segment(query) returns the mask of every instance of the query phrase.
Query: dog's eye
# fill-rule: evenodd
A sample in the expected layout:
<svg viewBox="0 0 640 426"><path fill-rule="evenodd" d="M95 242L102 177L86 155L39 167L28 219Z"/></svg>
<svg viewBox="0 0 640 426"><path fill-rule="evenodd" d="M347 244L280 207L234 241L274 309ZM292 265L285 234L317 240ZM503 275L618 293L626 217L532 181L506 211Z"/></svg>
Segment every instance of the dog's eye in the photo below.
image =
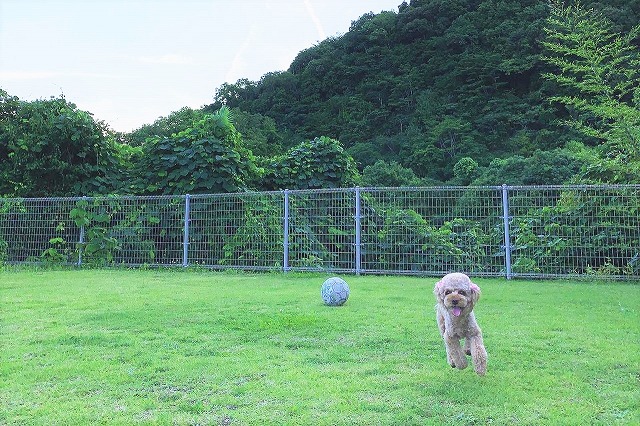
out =
<svg viewBox="0 0 640 426"><path fill-rule="evenodd" d="M458 291L458 294L462 296L466 296L466 292L464 291Z"/></svg>
<svg viewBox="0 0 640 426"><path fill-rule="evenodd" d="M450 290L446 290L445 293L445 295L448 295L452 293L452 291Z"/></svg>

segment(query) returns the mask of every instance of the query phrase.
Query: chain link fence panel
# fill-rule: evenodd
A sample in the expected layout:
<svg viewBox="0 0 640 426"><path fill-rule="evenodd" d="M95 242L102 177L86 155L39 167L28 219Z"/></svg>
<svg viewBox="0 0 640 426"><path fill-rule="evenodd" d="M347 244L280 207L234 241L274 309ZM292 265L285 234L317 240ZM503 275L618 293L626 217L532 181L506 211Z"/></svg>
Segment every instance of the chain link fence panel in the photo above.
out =
<svg viewBox="0 0 640 426"><path fill-rule="evenodd" d="M440 275L453 271L465 272L475 276L548 277L596 276L610 278L637 279L640 275L640 185L511 186L498 187L362 188L260 192L207 195L0 199L0 262L9 264L54 263L73 265L190 266L224 269L299 271L329 271L346 273Z"/></svg>

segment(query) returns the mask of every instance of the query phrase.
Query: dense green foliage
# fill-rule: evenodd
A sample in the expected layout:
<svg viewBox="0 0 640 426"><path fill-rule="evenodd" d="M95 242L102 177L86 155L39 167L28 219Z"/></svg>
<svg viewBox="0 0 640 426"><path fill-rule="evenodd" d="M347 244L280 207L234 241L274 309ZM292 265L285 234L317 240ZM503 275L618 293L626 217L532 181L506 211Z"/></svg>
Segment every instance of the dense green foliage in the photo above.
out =
<svg viewBox="0 0 640 426"><path fill-rule="evenodd" d="M249 183L257 177L258 172L252 153L241 146L241 137L231 122L228 108L223 108L215 114L205 115L186 130L174 134L170 137L154 137L147 140L143 146L142 154L138 169L142 172L142 192L153 194L171 194L238 192L249 188Z"/></svg>
<svg viewBox="0 0 640 426"><path fill-rule="evenodd" d="M346 154L338 141L325 137L320 137L310 141L304 142L293 148L283 155L274 157L268 165L268 171L263 178L262 186L267 189L312 189L350 187L357 183L358 174L355 163L350 156Z"/></svg>
<svg viewBox="0 0 640 426"><path fill-rule="evenodd" d="M640 24L634 26L628 34L623 35L613 32L612 24L600 13L558 3L553 5L546 30L547 36L544 43L549 55L543 59L556 67L556 72L544 74L545 78L558 84L565 92L551 97L552 102L557 102L566 108L569 116L563 121L584 136L602 142L597 151L603 159L591 165L589 176L594 179L623 183L638 181L640 174L640 55L637 47L633 43L640 35Z"/></svg>
<svg viewBox="0 0 640 426"><path fill-rule="evenodd" d="M6 197L113 194L170 195L349 187L454 185L461 186L640 182L640 2L617 0L601 3L476 0L414 0L400 5L397 12L369 13L354 21L347 33L326 40L299 53L287 71L268 73L255 82L244 79L220 86L211 105L200 109L184 108L128 134L117 134L63 97L26 102L0 91L0 193ZM501 251L485 251L503 241L499 208L478 220L465 217L465 208L494 208L493 201L470 190L449 201L453 214L442 217L428 206L409 207L365 197L363 225L363 261L373 270L436 270L450 260L466 270L481 272L504 265ZM556 197L538 193L538 203L519 212L512 224L516 270L534 272L550 263L561 274L608 271L627 276L637 274L637 234L626 230L638 228L630 218L612 222L608 216L635 209L635 193L611 193L603 204L567 190ZM54 237L37 243L39 259L72 263L81 256L88 262L180 263L183 210L179 197L164 205L142 204L130 211L126 200L109 196L104 204L101 199L81 200L72 212L52 212ZM208 255L197 261L221 266L241 260L252 266L266 250L269 268L280 266L282 201L231 199L222 207L205 198L194 200L190 245L206 247ZM353 204L300 198L292 201L291 235L292 265L351 268L354 241L348 227L353 219ZM33 223L21 213L44 214L56 206L29 208L17 200L4 202L1 211L12 223L0 237L0 260L21 249L7 243L18 228L27 234ZM580 265L574 265L574 246L589 247ZM574 240L589 223L594 233ZM78 244L78 228L82 228L84 240Z"/></svg>
<svg viewBox="0 0 640 426"><path fill-rule="evenodd" d="M372 164L363 168L361 185L366 186L401 187L406 186L420 186L424 181L417 177L411 169L404 167L395 161L389 162L383 160L379 160Z"/></svg>
<svg viewBox="0 0 640 426"><path fill-rule="evenodd" d="M114 165L118 146L108 134L105 125L96 121L89 113L77 109L75 105L67 101L63 97L31 102L24 102L0 90L0 194L12 196L38 196L79 195L107 189L114 176L109 173L118 169Z"/></svg>
<svg viewBox="0 0 640 426"><path fill-rule="evenodd" d="M127 134L116 133L62 97L26 102L0 91L0 195L11 196L122 194L172 194L280 189L329 188L363 183L369 186L447 184L452 185L590 183L640 183L640 25L640 0L542 2L534 0L413 0L400 4L397 11L365 14L352 22L349 31L301 51L286 71L266 73L258 82L245 79L221 85L213 96L214 103L197 110L185 107Z"/></svg>
<svg viewBox="0 0 640 426"><path fill-rule="evenodd" d="M481 274L502 275L507 273L502 195L501 187L436 187L432 188L353 188L344 190L248 192L229 194L149 197L102 197L55 200L45 203L39 199L0 199L0 260L7 263L46 262L66 264L181 265L276 270L286 267L393 273L438 274L452 269ZM640 277L640 228L639 224L640 194L634 186L577 186L519 187L508 189L510 249L510 267L518 276L563 275L601 275L634 278ZM188 231L185 241L185 220L188 214Z"/></svg>
<svg viewBox="0 0 640 426"><path fill-rule="evenodd" d="M557 75L554 65L543 61L545 29L561 25L558 20L577 18L556 13L558 5L535 1L468 1L416 0L400 5L399 11L365 15L354 21L346 34L328 39L300 53L287 71L267 74L259 81L240 80L234 84L225 84L219 88L213 108L223 104L273 118L282 134L308 138L321 133L339 140L362 168L379 160L392 161L412 169L420 177L455 183L453 165L466 156L485 168L495 159L517 155L526 161L534 152L562 149L574 139L594 147L598 141L563 125L569 112L546 100L562 95L556 81L546 80L542 76ZM570 9L588 20L596 19L608 37L615 38L618 31L628 34L619 47L628 55L637 57L638 39L630 27L640 19L640 3L635 1L585 2L583 7ZM501 183L511 183L509 176L493 175L494 169L487 173L478 172L483 181L494 179ZM567 44L564 51L555 51L559 56L575 54L576 45ZM532 176L519 179L537 183L554 183ZM638 88L637 81L631 79L625 89ZM600 44L591 46L591 54L599 54ZM631 173L618 181L633 178ZM624 64L615 62L608 65L619 66ZM570 158L571 150L562 154ZM555 53L546 52L547 59Z"/></svg>

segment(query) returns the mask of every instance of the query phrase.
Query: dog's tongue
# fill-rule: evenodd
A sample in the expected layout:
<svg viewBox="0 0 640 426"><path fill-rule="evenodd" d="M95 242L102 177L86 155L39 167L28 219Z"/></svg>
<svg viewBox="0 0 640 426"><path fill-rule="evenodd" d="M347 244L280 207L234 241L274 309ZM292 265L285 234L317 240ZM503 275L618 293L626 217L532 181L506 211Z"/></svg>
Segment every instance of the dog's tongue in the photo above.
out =
<svg viewBox="0 0 640 426"><path fill-rule="evenodd" d="M453 307L452 312L455 317L460 316L462 309L461 308L456 306L457 307Z"/></svg>

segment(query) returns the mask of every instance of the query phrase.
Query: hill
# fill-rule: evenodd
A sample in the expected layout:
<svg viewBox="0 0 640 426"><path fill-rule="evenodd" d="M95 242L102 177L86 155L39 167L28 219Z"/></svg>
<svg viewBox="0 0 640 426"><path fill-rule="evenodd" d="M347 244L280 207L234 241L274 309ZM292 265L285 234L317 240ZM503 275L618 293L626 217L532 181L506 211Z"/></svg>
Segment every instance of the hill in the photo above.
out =
<svg viewBox="0 0 640 426"><path fill-rule="evenodd" d="M576 132L557 123L572 112L546 101L558 87L540 77L551 69L542 59L545 21L549 15L549 4L535 0L413 0L399 5L398 12L369 13L352 22L348 33L327 39L299 53L287 71L266 74L258 81L241 80L223 85L217 90L214 103L207 109L216 110L223 105L250 115L272 118L284 149L293 146L301 140L323 135L339 140L362 169L380 160L410 168L419 177L438 182L455 182L454 166L465 157L483 167L489 167L493 160L516 157L512 164L534 155L556 158L566 156L568 161L573 154L558 154L573 140L578 139L587 147L597 145L598 139L579 137ZM617 31L627 31L640 20L640 1L613 0L605 2L583 2L583 7L600 12L613 23ZM567 164L569 176L578 165Z"/></svg>

